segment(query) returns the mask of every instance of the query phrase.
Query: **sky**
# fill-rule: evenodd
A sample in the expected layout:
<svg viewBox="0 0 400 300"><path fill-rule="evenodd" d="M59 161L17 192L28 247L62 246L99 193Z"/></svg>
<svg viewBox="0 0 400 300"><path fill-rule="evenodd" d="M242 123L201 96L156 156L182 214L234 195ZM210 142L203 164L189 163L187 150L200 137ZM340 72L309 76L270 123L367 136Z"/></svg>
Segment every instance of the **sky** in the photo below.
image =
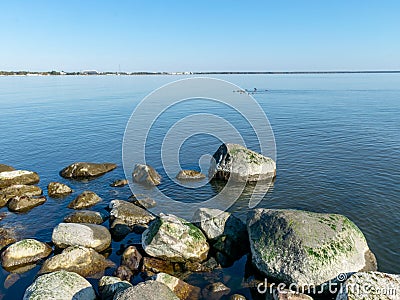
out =
<svg viewBox="0 0 400 300"><path fill-rule="evenodd" d="M0 70L21 70L42 71L53 70L76 71L92 69L103 71L260 71L388 70L400 70L400 1L396 0L262 0L258 1L216 0L189 0L183 1L153 0L149 1L123 0L106 1L98 0L30 0L1 0L0 5Z"/></svg>

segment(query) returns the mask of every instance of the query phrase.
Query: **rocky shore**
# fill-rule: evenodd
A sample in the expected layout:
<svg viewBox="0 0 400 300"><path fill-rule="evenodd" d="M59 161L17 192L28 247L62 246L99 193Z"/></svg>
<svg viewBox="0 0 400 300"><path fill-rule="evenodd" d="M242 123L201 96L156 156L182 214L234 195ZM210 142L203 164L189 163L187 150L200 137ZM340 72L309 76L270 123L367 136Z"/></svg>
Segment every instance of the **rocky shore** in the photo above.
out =
<svg viewBox="0 0 400 300"><path fill-rule="evenodd" d="M172 214L155 215L148 209L157 205L155 200L139 195L133 195L128 199L101 199L95 191L83 190L67 205L72 211L53 229L51 242L40 241L34 238L18 239L10 229L0 227L1 264L5 272L12 274L22 274L38 265L40 269L35 279L24 292L24 299L221 299L245 299L250 297L233 292L221 278L214 278L212 274L232 265L243 257L247 260L246 271L241 282L237 282L238 290L249 289L252 299L400 299L400 275L378 272L378 264L362 232L353 222L343 215L286 209L253 209L248 214L246 223L239 219L234 214L211 208L202 208L194 211L192 220L185 220ZM208 175L215 180L257 181L276 176L275 161L238 145L224 144L217 151ZM42 191L37 185L40 179L37 173L0 164L0 205L16 213L29 211L47 201ZM115 169L115 164L78 162L64 168L59 175L70 180L93 179ZM136 164L130 181L152 187L162 183L162 178L153 167L143 164ZM58 198L73 193L68 185L54 181L48 183L47 197ZM141 244L131 244L121 249L112 249L112 240L119 240L133 232L141 235ZM193 170L182 170L178 175L179 180L194 180L204 178L203 174ZM112 188L119 189L128 183L126 179L119 179L109 183ZM356 293L350 287L370 286L371 293ZM104 202L105 208L102 212L90 210L92 206ZM109 254L116 251L120 256L120 262L110 261ZM197 275L208 278L208 282L193 280ZM105 275L105 270L113 270L113 276ZM381 292L393 289L395 294ZM332 286L337 287L333 293L328 288ZM300 293L289 291L295 287Z"/></svg>

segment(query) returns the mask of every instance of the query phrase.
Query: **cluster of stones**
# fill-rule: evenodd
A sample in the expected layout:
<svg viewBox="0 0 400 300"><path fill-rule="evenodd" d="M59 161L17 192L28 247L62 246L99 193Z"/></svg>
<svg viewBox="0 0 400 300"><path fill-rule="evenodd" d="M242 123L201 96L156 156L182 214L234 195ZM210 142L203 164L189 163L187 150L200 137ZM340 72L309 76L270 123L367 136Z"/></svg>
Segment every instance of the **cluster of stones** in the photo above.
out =
<svg viewBox="0 0 400 300"><path fill-rule="evenodd" d="M208 272L223 267L228 267L245 255L249 255L256 277L263 276L273 281L295 286L310 294L309 286L322 287L337 283L341 274L349 275L336 296L336 300L355 299L398 299L396 294L383 296L373 292L389 287L400 292L400 276L378 272L376 260L359 228L345 216L284 209L254 209L249 211L246 224L230 213L216 209L202 208L195 211L192 220L185 220L172 214L155 215L146 209L155 206L154 200L136 194L127 201L116 199L110 201L107 213L86 210L102 200L92 191L84 191L67 206L76 209L52 230L52 245L33 239L24 239L17 242L0 230L2 245L1 264L5 270L29 269L31 265L41 265L37 279L25 290L24 299L98 299L159 299L246 299L243 295L232 294L230 288L220 281L214 280L202 288L189 284L186 280L192 272ZM209 173L210 178L244 181L272 179L276 174L274 161L239 145L225 143L216 152ZM7 205L22 190L33 198L42 194L34 194L34 184L40 180L36 173L27 171L3 170L4 166L0 165L0 193ZM101 175L115 168L114 164L75 163L59 172L65 178L81 179ZM120 250L121 260L118 266L106 258L113 240L122 239L131 232L141 233L141 244L129 245ZM150 165L137 164L132 175L133 182L150 186L161 184L162 178ZM272 296L276 299L313 299L309 295L274 288ZM51 183L48 187L49 197L61 196L73 192L70 188L60 183ZM191 180L204 179L201 173L191 170L182 170L176 177L180 180ZM372 289L371 294L358 294L348 287L361 286L367 283ZM94 276L100 278L97 292L85 278ZM115 187L127 185L127 180L118 180L110 184ZM103 276L106 268L114 268L114 276ZM133 278L140 273L142 280L137 284L132 284ZM244 279L241 287L251 286ZM101 225L109 218L109 227ZM25 186L12 189L16 184Z"/></svg>

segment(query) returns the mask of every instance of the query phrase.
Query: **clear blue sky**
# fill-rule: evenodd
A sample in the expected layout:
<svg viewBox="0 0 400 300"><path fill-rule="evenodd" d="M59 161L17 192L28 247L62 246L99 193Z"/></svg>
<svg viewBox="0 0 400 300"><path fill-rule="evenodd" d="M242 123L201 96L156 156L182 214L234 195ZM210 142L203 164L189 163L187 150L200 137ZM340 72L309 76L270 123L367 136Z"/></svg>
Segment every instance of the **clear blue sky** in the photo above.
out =
<svg viewBox="0 0 400 300"><path fill-rule="evenodd" d="M56 0L42 1L2 0L0 4L0 16L2 23L0 27L0 70L63 70L68 71L88 69L118 71L119 65L122 71L215 71L219 70L254 71L349 70L400 70L400 1L396 0L274 0L246 1L226 0L146 1Z"/></svg>

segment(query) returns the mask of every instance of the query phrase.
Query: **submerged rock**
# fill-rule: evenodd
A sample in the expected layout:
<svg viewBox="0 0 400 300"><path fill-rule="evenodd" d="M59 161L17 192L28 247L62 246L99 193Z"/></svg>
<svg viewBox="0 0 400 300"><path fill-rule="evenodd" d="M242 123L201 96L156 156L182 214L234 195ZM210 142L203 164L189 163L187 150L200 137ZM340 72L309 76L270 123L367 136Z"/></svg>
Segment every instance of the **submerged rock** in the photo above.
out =
<svg viewBox="0 0 400 300"><path fill-rule="evenodd" d="M60 171L60 175L65 178L82 179L87 179L99 176L111 171L115 169L118 165L111 163L97 163L81 162L77 162L72 164Z"/></svg>
<svg viewBox="0 0 400 300"><path fill-rule="evenodd" d="M157 204L155 200L151 198L141 194L139 195L131 195L128 200L129 201L136 205L145 209L149 209L155 207Z"/></svg>
<svg viewBox="0 0 400 300"><path fill-rule="evenodd" d="M163 273L158 273L152 278L156 281L165 284L178 298L182 300L186 300L199 299L200 297L200 288L194 286L187 283L180 279L169 274Z"/></svg>
<svg viewBox="0 0 400 300"><path fill-rule="evenodd" d="M109 186L114 187L122 187L128 184L129 183L128 180L124 179L119 179L121 180L116 180Z"/></svg>
<svg viewBox="0 0 400 300"><path fill-rule="evenodd" d="M0 207L1 207L5 206L8 202L8 201L17 196L38 196L42 195L42 190L40 187L33 185L14 185L10 186L0 190Z"/></svg>
<svg viewBox="0 0 400 300"><path fill-rule="evenodd" d="M0 172L10 171L14 171L15 169L11 166L3 164L0 164Z"/></svg>
<svg viewBox="0 0 400 300"><path fill-rule="evenodd" d="M69 246L81 246L93 249L100 252L106 249L110 246L111 242L111 236L109 232L106 227L100 225L79 223L59 223L54 229L52 235L52 240L55 245L60 248L66 248Z"/></svg>
<svg viewBox="0 0 400 300"><path fill-rule="evenodd" d="M135 272L139 269L141 261L142 261L142 256L139 252L135 246L130 246L125 249L125 250L122 255L121 262L121 264L126 266L131 270Z"/></svg>
<svg viewBox="0 0 400 300"><path fill-rule="evenodd" d="M99 281L99 290L101 297L102 300L112 300L115 294L133 286L130 282L123 280L117 277L109 276L103 276Z"/></svg>
<svg viewBox="0 0 400 300"><path fill-rule="evenodd" d="M16 239L15 234L13 230L8 228L0 227L0 249L1 249L6 246L15 242L16 242Z"/></svg>
<svg viewBox="0 0 400 300"><path fill-rule="evenodd" d="M48 188L48 196L53 197L53 198L62 197L69 194L73 192L73 190L68 186L64 184L57 182L50 182L48 185L47 190Z"/></svg>
<svg viewBox="0 0 400 300"><path fill-rule="evenodd" d="M180 300L165 284L152 280L142 282L134 286L124 290L118 293L114 296L114 300L130 300L134 299L149 300Z"/></svg>
<svg viewBox="0 0 400 300"><path fill-rule="evenodd" d="M235 181L247 181L272 180L276 175L276 164L274 160L248 149L243 146L236 144L231 144L227 143L220 146L213 156L209 171L209 178L227 180L230 178Z"/></svg>
<svg viewBox="0 0 400 300"><path fill-rule="evenodd" d="M218 282L210 284L203 288L202 293L203 298L206 299L214 300L218 300L224 296L229 294L230 293L230 289L221 282Z"/></svg>
<svg viewBox="0 0 400 300"><path fill-rule="evenodd" d="M63 250L61 254L57 254L45 261L39 273L41 274L60 270L64 270L77 273L82 276L86 277L103 272L107 268L115 265L110 261L105 259L102 255L98 253L93 249L80 246L71 246Z"/></svg>
<svg viewBox="0 0 400 300"><path fill-rule="evenodd" d="M152 257L144 257L143 260L143 271L147 272L149 271L153 273L158 273L162 272L170 274L174 274L182 271L182 269L179 264L164 260Z"/></svg>
<svg viewBox="0 0 400 300"><path fill-rule="evenodd" d="M9 201L7 205L10 211L17 212L25 212L37 206L44 204L46 201L46 197L44 196L35 197L31 196L27 196L23 195L25 196L18 196L14 197Z"/></svg>
<svg viewBox="0 0 400 300"><path fill-rule="evenodd" d="M95 211L83 210L79 210L81 211L76 211L65 217L64 220L65 223L85 223L96 224L100 225L101 224L105 221L105 217L99 212Z"/></svg>
<svg viewBox="0 0 400 300"><path fill-rule="evenodd" d="M113 275L118 278L122 280L129 281L130 281L134 274L133 273L128 267L124 265L120 265L114 272Z"/></svg>
<svg viewBox="0 0 400 300"><path fill-rule="evenodd" d="M173 215L167 215L161 214L159 219L155 220L150 224L148 229L142 234L142 245L145 252L151 256L169 260L174 262L197 261L204 261L207 257L209 247L206 238L199 228L184 220Z"/></svg>
<svg viewBox="0 0 400 300"><path fill-rule="evenodd" d="M378 272L358 272L360 273L355 273L348 278L342 286L335 300L373 300L377 299L382 300L399 300L400 280L400 275L389 274Z"/></svg>
<svg viewBox="0 0 400 300"><path fill-rule="evenodd" d="M109 205L110 210L110 217L111 221L118 219L128 226L132 227L136 225L142 224L146 224L155 219L155 216L143 209L133 204L126 201L120 200L112 200Z"/></svg>
<svg viewBox="0 0 400 300"><path fill-rule="evenodd" d="M84 278L76 273L63 270L39 276L25 291L23 299L28 300L94 300L97 298L94 290L90 283Z"/></svg>
<svg viewBox="0 0 400 300"><path fill-rule="evenodd" d="M27 264L34 263L50 255L52 251L51 247L45 243L38 241L34 239L25 239L15 243L11 245L2 253L1 258L1 263L3 267L8 269L20 266Z"/></svg>
<svg viewBox="0 0 400 300"><path fill-rule="evenodd" d="M8 171L0 172L0 189L14 185L26 185L35 184L39 182L40 180L39 175L35 172L23 170L16 170L12 171Z"/></svg>
<svg viewBox="0 0 400 300"><path fill-rule="evenodd" d="M155 169L148 165L142 164L136 164L133 173L132 172L133 181L140 184L151 186L159 185L161 182L161 177L157 172Z"/></svg>
<svg viewBox="0 0 400 300"><path fill-rule="evenodd" d="M84 191L79 195L71 202L69 203L68 208L75 209L83 209L88 208L98 203L102 200L97 194L91 191Z"/></svg>
<svg viewBox="0 0 400 300"><path fill-rule="evenodd" d="M200 208L194 213L193 221L204 233L211 242L212 245L216 250L221 252L234 260L238 258L250 250L246 226L242 221L234 216L230 213L218 209Z"/></svg>
<svg viewBox="0 0 400 300"><path fill-rule="evenodd" d="M200 172L193 170L181 170L176 176L177 179L180 180L197 180L206 178L206 176Z"/></svg>
<svg viewBox="0 0 400 300"><path fill-rule="evenodd" d="M256 209L249 213L247 223L253 262L260 271L273 279L289 284L294 283L299 287L316 286L335 279L341 273L350 273L365 269L376 270L376 261L369 249L364 236L355 224L344 216L335 214L325 214L294 210L264 209Z"/></svg>

